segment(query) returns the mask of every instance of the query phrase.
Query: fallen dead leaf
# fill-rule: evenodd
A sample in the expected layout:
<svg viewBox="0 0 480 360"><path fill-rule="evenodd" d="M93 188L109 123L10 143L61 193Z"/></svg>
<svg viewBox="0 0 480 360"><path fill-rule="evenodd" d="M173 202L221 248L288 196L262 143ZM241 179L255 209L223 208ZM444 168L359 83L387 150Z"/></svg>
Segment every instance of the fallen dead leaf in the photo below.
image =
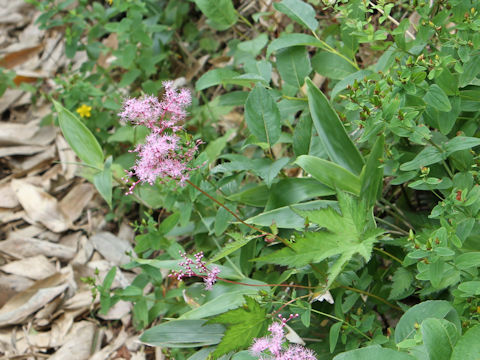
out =
<svg viewBox="0 0 480 360"><path fill-rule="evenodd" d="M67 334L68 339L48 360L86 360L90 358L92 345L94 341L96 327L93 323L86 321L81 321L74 324L71 329L68 335Z"/></svg>
<svg viewBox="0 0 480 360"><path fill-rule="evenodd" d="M35 280L40 280L48 277L56 273L55 266L43 255L38 255L38 256L26 258L22 260L14 261L6 264L2 266L0 266L0 270L10 274L21 276Z"/></svg>
<svg viewBox="0 0 480 360"><path fill-rule="evenodd" d="M12 188L16 194L17 198L29 217L36 222L40 222L53 232L61 232L67 230L71 224L67 217L60 208L56 199L38 187L34 186L23 180L18 180L12 180Z"/></svg>
<svg viewBox="0 0 480 360"><path fill-rule="evenodd" d="M65 246L60 244L56 244L49 241L30 238L25 238L21 239L13 239L2 241L0 243L0 251L17 258L24 258L34 256L39 254L47 256L59 258L61 260L71 260L75 255L76 249Z"/></svg>
<svg viewBox="0 0 480 360"><path fill-rule="evenodd" d="M134 251L130 243L126 240L120 238L108 232L101 232L96 234L90 238L96 250L106 259L116 265L122 265L128 263L130 260L129 256L125 254Z"/></svg>
<svg viewBox="0 0 480 360"><path fill-rule="evenodd" d="M77 185L73 187L65 197L60 201L59 206L62 211L62 213L66 215L70 223L72 223L79 218L83 211L90 201L95 193L95 190L93 185L89 183L83 183Z"/></svg>

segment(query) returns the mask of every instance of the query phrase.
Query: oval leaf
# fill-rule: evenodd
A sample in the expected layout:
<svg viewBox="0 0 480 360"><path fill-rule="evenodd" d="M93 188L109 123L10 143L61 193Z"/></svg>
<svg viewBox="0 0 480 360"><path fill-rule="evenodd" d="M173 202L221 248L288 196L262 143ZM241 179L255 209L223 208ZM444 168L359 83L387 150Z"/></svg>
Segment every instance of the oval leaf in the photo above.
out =
<svg viewBox="0 0 480 360"><path fill-rule="evenodd" d="M442 112L446 112L451 111L452 107L448 98L444 91L437 85L433 83L423 98L426 104L427 104Z"/></svg>
<svg viewBox="0 0 480 360"><path fill-rule="evenodd" d="M480 325L476 325L470 329L460 338L455 346L450 360L456 360L477 359L480 352L480 341L479 343L480 335Z"/></svg>
<svg viewBox="0 0 480 360"><path fill-rule="evenodd" d="M238 17L235 9L234 8L232 0L193 0L200 9L204 15L208 18L210 26L218 30L225 30L232 26L236 23Z"/></svg>
<svg viewBox="0 0 480 360"><path fill-rule="evenodd" d="M280 137L281 131L281 126L280 113L277 105L267 90L262 85L258 85L250 92L245 105L245 118L248 127L252 134L260 141L268 143L270 147L276 143Z"/></svg>
<svg viewBox="0 0 480 360"><path fill-rule="evenodd" d="M318 26L318 22L315 18L316 13L312 6L300 0L283 0L279 3L274 3L274 8L279 11L287 15L289 18L314 32L315 32Z"/></svg>
<svg viewBox="0 0 480 360"><path fill-rule="evenodd" d="M318 73L326 77L337 80L341 80L354 73L358 70L351 64L343 58L337 54L325 51L319 51L312 59L312 65L314 70Z"/></svg>
<svg viewBox="0 0 480 360"><path fill-rule="evenodd" d="M415 358L408 354L389 349L374 345L367 347L346 352L338 355L333 358L333 360L381 360L385 359L392 360L415 360Z"/></svg>

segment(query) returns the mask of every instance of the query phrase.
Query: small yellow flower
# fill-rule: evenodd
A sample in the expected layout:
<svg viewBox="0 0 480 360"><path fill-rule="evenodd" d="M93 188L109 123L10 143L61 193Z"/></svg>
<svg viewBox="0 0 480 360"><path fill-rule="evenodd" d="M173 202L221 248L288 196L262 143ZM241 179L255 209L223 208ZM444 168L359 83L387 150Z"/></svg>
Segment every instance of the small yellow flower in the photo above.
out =
<svg viewBox="0 0 480 360"><path fill-rule="evenodd" d="M92 107L84 104L82 104L78 109L77 107L76 112L83 118L87 117L87 118L91 117L91 113Z"/></svg>
<svg viewBox="0 0 480 360"><path fill-rule="evenodd" d="M110 6L111 4L112 6L113 0L106 0Z"/></svg>

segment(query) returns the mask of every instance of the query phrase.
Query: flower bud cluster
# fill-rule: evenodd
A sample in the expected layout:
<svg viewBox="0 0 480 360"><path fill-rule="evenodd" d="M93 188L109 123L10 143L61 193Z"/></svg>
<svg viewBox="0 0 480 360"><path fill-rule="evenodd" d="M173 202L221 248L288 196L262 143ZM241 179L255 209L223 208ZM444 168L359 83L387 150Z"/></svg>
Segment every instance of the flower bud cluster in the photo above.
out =
<svg viewBox="0 0 480 360"><path fill-rule="evenodd" d="M180 262L179 265L183 268L179 271L172 271L168 276L176 279L180 281L184 278L194 277L195 276L204 278L205 288L207 290L211 290L213 286L217 279L220 269L215 266L211 269L208 269L205 262L203 260L204 253L202 252L197 253L194 255L194 259L188 258L186 253L179 252L184 261Z"/></svg>

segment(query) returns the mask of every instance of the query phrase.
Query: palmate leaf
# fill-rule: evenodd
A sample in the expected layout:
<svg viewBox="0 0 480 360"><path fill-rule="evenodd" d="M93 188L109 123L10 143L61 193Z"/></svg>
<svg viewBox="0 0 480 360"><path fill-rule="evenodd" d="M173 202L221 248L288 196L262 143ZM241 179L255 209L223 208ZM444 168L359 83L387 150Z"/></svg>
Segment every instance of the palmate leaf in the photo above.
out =
<svg viewBox="0 0 480 360"><path fill-rule="evenodd" d="M254 338L262 336L266 329L266 309L262 308L252 297L245 296L246 304L242 307L223 313L208 321L207 324L223 324L228 326L226 332L217 348L212 355L215 358L231 351L246 348L250 346Z"/></svg>
<svg viewBox="0 0 480 360"><path fill-rule="evenodd" d="M305 218L307 222L317 224L322 229L317 232L305 232L297 238L291 248L284 248L266 256L254 260L294 267L301 267L311 263L317 263L329 258L340 255L329 268L327 288L331 285L348 261L357 253L364 257L367 262L370 258L373 245L377 238L383 231L376 228L369 218L368 211L361 201L354 197L345 193L338 193L338 203L341 213L331 207L310 211L295 211L301 216Z"/></svg>

